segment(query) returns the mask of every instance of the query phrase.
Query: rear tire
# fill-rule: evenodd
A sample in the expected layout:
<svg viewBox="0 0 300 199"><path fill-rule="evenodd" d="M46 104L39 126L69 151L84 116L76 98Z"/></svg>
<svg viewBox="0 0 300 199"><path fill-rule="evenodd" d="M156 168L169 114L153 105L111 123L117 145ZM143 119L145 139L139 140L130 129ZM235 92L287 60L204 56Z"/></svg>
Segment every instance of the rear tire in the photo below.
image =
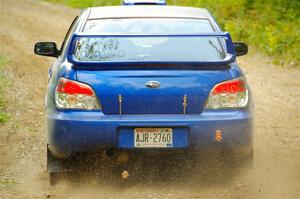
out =
<svg viewBox="0 0 300 199"><path fill-rule="evenodd" d="M252 147L251 150L249 152L245 153L243 157L241 157L242 160L244 165L249 168L252 168L253 166L254 155L254 151Z"/></svg>
<svg viewBox="0 0 300 199"><path fill-rule="evenodd" d="M49 182L50 186L54 186L59 182L61 173L57 172L49 172Z"/></svg>
<svg viewBox="0 0 300 199"><path fill-rule="evenodd" d="M234 151L230 154L232 154L232 159L237 162L237 163L243 167L250 168L252 168L253 164L254 156L254 151L252 146L250 149L244 150L240 150Z"/></svg>
<svg viewBox="0 0 300 199"><path fill-rule="evenodd" d="M55 186L61 179L64 174L66 169L65 167L65 163L66 159L62 159L56 158L56 157L52 155L47 146L47 169L49 177L49 182L50 186Z"/></svg>

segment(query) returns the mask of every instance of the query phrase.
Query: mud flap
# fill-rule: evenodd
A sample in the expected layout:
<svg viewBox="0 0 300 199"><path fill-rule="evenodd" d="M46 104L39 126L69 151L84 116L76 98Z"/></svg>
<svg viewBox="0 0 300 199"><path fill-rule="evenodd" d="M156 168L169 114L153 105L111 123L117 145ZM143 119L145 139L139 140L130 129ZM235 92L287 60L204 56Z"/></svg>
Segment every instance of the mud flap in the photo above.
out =
<svg viewBox="0 0 300 199"><path fill-rule="evenodd" d="M49 150L47 144L47 171L50 173L68 172L69 172L73 171L72 170L68 163L68 159L60 159L53 156Z"/></svg>

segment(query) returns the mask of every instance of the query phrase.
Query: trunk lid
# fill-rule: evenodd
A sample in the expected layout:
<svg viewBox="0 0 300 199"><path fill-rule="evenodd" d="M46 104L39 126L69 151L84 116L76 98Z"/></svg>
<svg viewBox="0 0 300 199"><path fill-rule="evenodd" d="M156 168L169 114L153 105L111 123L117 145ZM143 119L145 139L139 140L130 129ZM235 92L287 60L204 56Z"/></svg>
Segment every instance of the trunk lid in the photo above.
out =
<svg viewBox="0 0 300 199"><path fill-rule="evenodd" d="M119 95L123 96L121 104L122 114L184 114L184 108L183 104L185 94L187 99L186 114L200 114L203 110L207 98L214 85L228 79L228 70L113 70L109 71L105 70L100 71L77 70L77 79L92 86L102 106L102 110L104 114L119 114L120 104L119 99ZM150 88L145 84L150 81L154 81L160 84L158 88Z"/></svg>

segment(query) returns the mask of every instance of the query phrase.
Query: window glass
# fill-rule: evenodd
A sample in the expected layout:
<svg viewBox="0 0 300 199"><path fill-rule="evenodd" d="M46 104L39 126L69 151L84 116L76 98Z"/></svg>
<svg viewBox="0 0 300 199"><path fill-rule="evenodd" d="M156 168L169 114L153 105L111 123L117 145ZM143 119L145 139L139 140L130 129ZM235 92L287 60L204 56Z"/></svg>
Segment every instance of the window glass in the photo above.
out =
<svg viewBox="0 0 300 199"><path fill-rule="evenodd" d="M205 32L214 32L213 28L209 21L205 19L184 19L162 18L132 18L130 19L114 19L88 20L84 28L84 33L94 35L100 35L95 37L85 37L77 39L75 50L75 58L80 61L214 61L223 60L226 56L222 45L226 43L220 38L214 37L190 36L170 36L170 34L197 34ZM150 36L156 34L156 36Z"/></svg>
<svg viewBox="0 0 300 199"><path fill-rule="evenodd" d="M192 61L222 61L225 57L225 53L219 42L225 39L214 37L192 36L162 36L156 37L148 36L130 37L124 36L120 37L116 36L111 36L109 37L103 36L95 37L82 37L77 40L74 54L76 59L79 61L120 61L118 62L127 61L166 61L164 62L173 61L178 62L183 61L187 62Z"/></svg>
<svg viewBox="0 0 300 199"><path fill-rule="evenodd" d="M156 19L158 18L135 18L133 19L112 19L92 20L88 20L85 26L84 31L85 33L94 34L180 34L191 33L210 32L214 31L212 26L209 20L203 19L180 19L162 18Z"/></svg>
<svg viewBox="0 0 300 199"><path fill-rule="evenodd" d="M70 27L69 28L67 33L62 44L61 49L62 54L64 54L66 50L66 47L71 36L77 26L78 22L78 17L76 17L73 21Z"/></svg>

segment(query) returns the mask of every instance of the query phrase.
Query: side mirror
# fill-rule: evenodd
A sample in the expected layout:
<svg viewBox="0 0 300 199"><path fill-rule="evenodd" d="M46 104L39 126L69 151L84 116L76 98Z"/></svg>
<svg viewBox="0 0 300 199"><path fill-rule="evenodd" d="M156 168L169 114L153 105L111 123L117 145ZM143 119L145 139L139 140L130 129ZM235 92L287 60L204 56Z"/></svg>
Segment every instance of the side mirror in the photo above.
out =
<svg viewBox="0 0 300 199"><path fill-rule="evenodd" d="M56 43L52 42L39 42L35 44L34 49L34 53L38 55L44 56L57 57L60 55L60 51L57 48Z"/></svg>
<svg viewBox="0 0 300 199"><path fill-rule="evenodd" d="M248 47L246 43L240 42L235 42L233 43L235 48L236 54L237 56L241 56L247 54L248 52Z"/></svg>

